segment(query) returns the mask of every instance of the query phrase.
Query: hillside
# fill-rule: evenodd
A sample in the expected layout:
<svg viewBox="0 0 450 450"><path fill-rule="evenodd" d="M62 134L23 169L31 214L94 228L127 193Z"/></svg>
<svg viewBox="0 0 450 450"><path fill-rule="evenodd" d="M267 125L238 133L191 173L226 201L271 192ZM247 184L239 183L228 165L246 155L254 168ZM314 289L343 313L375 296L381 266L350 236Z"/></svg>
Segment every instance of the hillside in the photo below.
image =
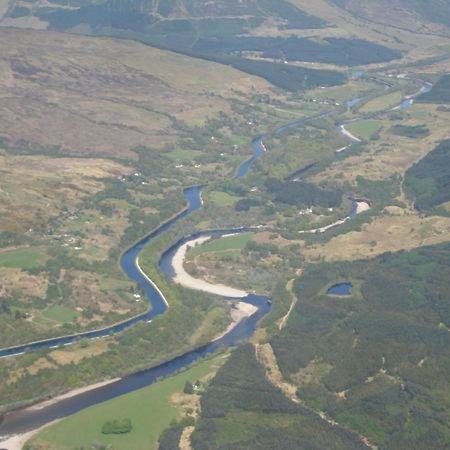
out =
<svg viewBox="0 0 450 450"><path fill-rule="evenodd" d="M317 62L339 66L352 66L388 62L400 58L403 53L380 44L361 39L335 37L332 28L332 24L307 12L285 0L278 1L274 3L266 0L251 0L227 2L211 2L206 5L199 1L171 1L147 2L139 1L125 2L109 0L100 2L81 2L65 6L49 3L43 8L36 8L26 2L21 2L19 7L12 3L3 21L3 25L26 26L93 35L110 35L138 40L159 47L232 66L240 70L260 76L277 86L292 91L324 85L335 85L344 83L344 77L337 72L317 70L292 65L286 66L285 62ZM316 37L303 37L296 35L304 30L319 30L331 27L318 41Z"/></svg>
<svg viewBox="0 0 450 450"><path fill-rule="evenodd" d="M450 248L449 243L438 246L422 248L414 251L383 255L373 260L333 264L317 264L308 268L295 282L295 290L298 300L284 328L266 344L254 348L249 345L239 348L218 373L202 398L202 414L192 438L194 450L219 449L223 450L285 448L343 449L369 448L368 443L382 449L445 449L450 443L448 388L449 384L449 307L445 293L448 287L447 273ZM351 295L336 296L326 294L328 288L336 282L352 282ZM321 411L320 415L311 411Z"/></svg>
<svg viewBox="0 0 450 450"><path fill-rule="evenodd" d="M193 183L226 175L249 152L245 145L229 154L234 142L229 136L242 134L247 128L244 109L256 91L271 98L273 88L266 82L230 68L156 49L131 41L64 35L52 32L0 28L0 71L1 75L0 138L0 273L3 281L0 290L0 337L2 347L101 326L143 312L148 306L134 297L138 288L124 276L117 263L121 250L184 206L181 183ZM218 131L218 118L227 122L219 124L223 134Z"/></svg>
<svg viewBox="0 0 450 450"><path fill-rule="evenodd" d="M397 0L391 1L383 0L374 2L369 0L333 0L334 3L359 17L381 24L403 28L412 31L420 33L435 33L448 35L450 23L450 4L445 0ZM388 9L389 14L385 14Z"/></svg>

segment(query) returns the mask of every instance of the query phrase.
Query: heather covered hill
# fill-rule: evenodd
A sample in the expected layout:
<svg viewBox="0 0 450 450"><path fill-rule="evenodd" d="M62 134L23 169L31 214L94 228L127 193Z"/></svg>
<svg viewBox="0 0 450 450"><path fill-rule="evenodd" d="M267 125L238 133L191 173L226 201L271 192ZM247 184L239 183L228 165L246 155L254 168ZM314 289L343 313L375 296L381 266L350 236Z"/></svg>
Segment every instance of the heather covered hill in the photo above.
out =
<svg viewBox="0 0 450 450"><path fill-rule="evenodd" d="M385 45L354 37L334 37L334 25L285 0L274 2L266 0L256 0L207 2L196 0L163 0L156 2L137 0L126 2L119 0L106 0L98 2L84 1L68 6L50 2L45 8L33 7L31 3L11 4L2 25L35 27L93 35L109 35L142 41L148 44L180 53L229 65L248 73L264 78L276 86L289 91L303 90L320 86L341 85L346 79L341 73L295 66L284 67L286 62L318 62L340 66L351 66L387 62L400 58L402 53ZM314 32L310 37L300 37L301 33L306 30ZM319 39L314 31L320 31Z"/></svg>
<svg viewBox="0 0 450 450"><path fill-rule="evenodd" d="M450 5L448 1L444 0L377 0L376 2L369 0L333 0L335 4L358 16L377 23L398 27L421 33L439 33L448 34L450 23ZM389 14L385 13L389 10Z"/></svg>

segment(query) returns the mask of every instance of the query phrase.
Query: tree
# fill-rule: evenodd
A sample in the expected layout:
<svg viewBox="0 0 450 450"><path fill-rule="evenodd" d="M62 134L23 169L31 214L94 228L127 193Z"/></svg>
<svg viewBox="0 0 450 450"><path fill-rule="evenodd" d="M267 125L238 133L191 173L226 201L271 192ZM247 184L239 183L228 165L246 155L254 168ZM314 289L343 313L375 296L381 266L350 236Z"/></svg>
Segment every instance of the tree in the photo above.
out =
<svg viewBox="0 0 450 450"><path fill-rule="evenodd" d="M189 381L186 381L184 389L184 393L187 394L193 394L194 392L193 384Z"/></svg>

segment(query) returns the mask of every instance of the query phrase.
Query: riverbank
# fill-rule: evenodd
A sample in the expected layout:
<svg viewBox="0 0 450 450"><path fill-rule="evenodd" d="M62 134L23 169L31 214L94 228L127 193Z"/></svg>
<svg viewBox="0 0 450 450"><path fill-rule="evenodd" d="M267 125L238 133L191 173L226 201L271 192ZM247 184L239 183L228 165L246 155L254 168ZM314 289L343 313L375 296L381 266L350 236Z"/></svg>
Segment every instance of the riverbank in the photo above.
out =
<svg viewBox="0 0 450 450"><path fill-rule="evenodd" d="M241 298L245 297L249 294L242 290L237 289L221 284L214 284L195 278L186 272L184 267L184 263L188 249L197 245L200 245L212 238L208 236L203 236L189 241L180 246L173 257L172 264L175 274L172 281L187 288L197 290L216 295L229 298Z"/></svg>
<svg viewBox="0 0 450 450"><path fill-rule="evenodd" d="M362 142L361 139L360 139L354 135L349 131L346 129L345 125L341 124L339 127L342 135L346 136L347 137L353 141L358 142Z"/></svg>
<svg viewBox="0 0 450 450"><path fill-rule="evenodd" d="M358 214L370 210L370 204L364 201L357 201L356 204L356 209L355 213Z"/></svg>
<svg viewBox="0 0 450 450"><path fill-rule="evenodd" d="M59 422L64 419L60 419L51 422L41 427L22 434L18 434L7 438L6 440L0 441L0 445L2 449L11 450L22 450L23 446L34 436L43 430Z"/></svg>
<svg viewBox="0 0 450 450"><path fill-rule="evenodd" d="M244 319L251 316L259 309L255 306L244 302L240 302L232 306L231 313L232 322L223 333L216 337L213 341L214 342L218 340L227 334L231 331Z"/></svg>
<svg viewBox="0 0 450 450"><path fill-rule="evenodd" d="M120 380L120 378L115 378L113 379L107 380L79 388L74 389L65 393L44 401L35 404L28 407L24 408L23 412L32 411L37 411L42 410L49 406L56 404L62 400L65 400L76 396L108 385ZM58 422L63 419L59 419L48 423L41 427L28 431L25 433L17 434L9 436L0 436L0 448L10 450L21 450L25 443L36 434L46 428Z"/></svg>

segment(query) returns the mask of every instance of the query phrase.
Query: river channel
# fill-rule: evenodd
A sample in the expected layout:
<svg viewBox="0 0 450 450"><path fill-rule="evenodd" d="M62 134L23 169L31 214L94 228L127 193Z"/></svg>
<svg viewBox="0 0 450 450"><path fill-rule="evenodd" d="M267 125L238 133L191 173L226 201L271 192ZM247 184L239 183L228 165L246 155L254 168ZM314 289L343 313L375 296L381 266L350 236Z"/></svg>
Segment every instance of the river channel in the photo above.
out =
<svg viewBox="0 0 450 450"><path fill-rule="evenodd" d="M45 404L41 407L29 407L10 412L0 419L0 437L24 433L38 428L55 420L68 416L88 407L136 390L152 384L162 377L168 376L174 373L224 346L229 347L252 336L260 319L270 311L270 305L266 296L250 295L239 300L257 307L257 312L246 318L219 339L150 369L128 376L107 385L52 403ZM142 249L184 217L202 208L201 192L204 186L197 186L184 189L184 196L187 202L187 208L138 242L123 254L120 261L122 269L130 279L135 280L147 296L152 308L150 312L127 320L121 323L99 330L81 333L75 335L50 339L14 347L0 351L0 357L10 356L41 348L72 344L81 338L94 339L120 332L140 321L150 321L167 310L168 306L163 294L159 289L139 268L138 257ZM253 156L242 164L237 170L236 179L243 177L248 173L254 161L266 152L262 136L252 140ZM160 262L160 267L168 276L172 275L170 261L176 248L191 237L181 239L165 252ZM275 130L277 134L315 119L328 116L338 111L334 110L291 122ZM220 230L196 233L196 237L203 234L216 235L242 231L242 228L233 230ZM403 108L411 105L416 96L409 96L408 104L402 103ZM423 84L427 90L429 84Z"/></svg>

